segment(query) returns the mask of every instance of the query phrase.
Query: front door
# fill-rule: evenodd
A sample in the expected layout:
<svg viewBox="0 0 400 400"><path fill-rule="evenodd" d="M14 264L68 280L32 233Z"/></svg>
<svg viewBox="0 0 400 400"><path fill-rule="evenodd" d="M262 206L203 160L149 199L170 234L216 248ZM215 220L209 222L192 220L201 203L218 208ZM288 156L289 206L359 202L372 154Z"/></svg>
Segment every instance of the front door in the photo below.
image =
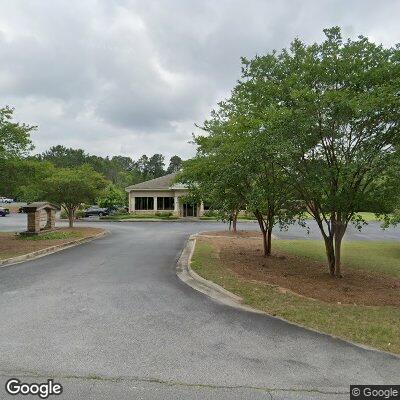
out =
<svg viewBox="0 0 400 400"><path fill-rule="evenodd" d="M183 217L197 217L197 204L185 203L183 205Z"/></svg>

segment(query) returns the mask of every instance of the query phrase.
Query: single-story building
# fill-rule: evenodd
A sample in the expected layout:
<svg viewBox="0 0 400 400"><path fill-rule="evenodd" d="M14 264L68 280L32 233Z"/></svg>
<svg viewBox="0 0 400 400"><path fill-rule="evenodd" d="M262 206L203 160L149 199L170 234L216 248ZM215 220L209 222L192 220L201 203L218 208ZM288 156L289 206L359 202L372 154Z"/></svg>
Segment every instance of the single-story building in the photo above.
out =
<svg viewBox="0 0 400 400"><path fill-rule="evenodd" d="M130 186L125 189L129 195L129 213L145 213L154 214L158 212L170 212L174 215L180 217L196 217L201 216L204 212L204 207L203 203L197 204L191 204L180 201L179 198L188 194L187 188L185 185L173 183L177 173L173 173L161 177Z"/></svg>

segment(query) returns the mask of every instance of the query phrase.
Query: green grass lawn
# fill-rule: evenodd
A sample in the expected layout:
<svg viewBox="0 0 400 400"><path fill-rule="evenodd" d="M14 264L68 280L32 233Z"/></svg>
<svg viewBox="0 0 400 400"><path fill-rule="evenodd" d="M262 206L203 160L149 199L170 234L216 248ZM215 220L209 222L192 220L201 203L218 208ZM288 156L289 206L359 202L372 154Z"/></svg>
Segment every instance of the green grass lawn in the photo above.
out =
<svg viewBox="0 0 400 400"><path fill-rule="evenodd" d="M344 267L344 273L346 268L356 269L370 271L387 274L396 277L400 277L400 242L384 241L351 241L347 242L343 242L342 255L342 260ZM316 260L326 261L324 242L321 240L274 240L272 246L277 250L306 257Z"/></svg>
<svg viewBox="0 0 400 400"><path fill-rule="evenodd" d="M243 298L244 303L273 315L279 316L293 322L352 341L360 343L391 352L400 354L400 308L385 306L378 307L334 304L325 303L321 301L304 298L291 293L283 293L271 286L239 278L224 266L217 257L212 244L197 241L196 247L192 261L192 267L199 275L220 285ZM309 257L319 259L322 249L316 242L306 241L298 241L296 245L288 241L280 241L280 250L290 249L290 252L304 253ZM386 265L385 272L390 271L398 277L400 245L388 244L388 248L393 250L392 256L387 256L384 264L369 262L369 270L381 270L381 265ZM353 246L347 246L347 262L358 253L367 261L369 256L360 253L366 249L370 254L374 254L373 249L379 247L377 243L363 242L365 246L355 242ZM397 272L392 263L397 256ZM364 262L357 262L356 269ZM301 250L304 243L306 250ZM375 255L375 262L380 259ZM383 249L378 254L384 254ZM278 241L273 242L276 247ZM367 245L371 246L368 250ZM371 267L374 263L375 267Z"/></svg>
<svg viewBox="0 0 400 400"><path fill-rule="evenodd" d="M177 219L177 218L173 216L160 214L161 215L147 214L116 214L112 215L106 216L100 218L100 219L105 220L117 220L138 219L158 219L169 220L173 220Z"/></svg>
<svg viewBox="0 0 400 400"><path fill-rule="evenodd" d="M19 240L38 241L45 240L60 240L67 239L78 238L83 236L82 233L75 231L53 231L55 232L50 232L39 235L18 235L17 238Z"/></svg>
<svg viewBox="0 0 400 400"><path fill-rule="evenodd" d="M380 221L373 212L359 212L358 214L362 216L363 219L367 222ZM245 220L252 221L256 221L255 217L251 215L239 215L237 220L242 220L247 221ZM214 216L209 216L205 215L199 218L202 220L215 220L218 219ZM309 213L305 213L305 217L307 220L312 219L313 219L311 215Z"/></svg>

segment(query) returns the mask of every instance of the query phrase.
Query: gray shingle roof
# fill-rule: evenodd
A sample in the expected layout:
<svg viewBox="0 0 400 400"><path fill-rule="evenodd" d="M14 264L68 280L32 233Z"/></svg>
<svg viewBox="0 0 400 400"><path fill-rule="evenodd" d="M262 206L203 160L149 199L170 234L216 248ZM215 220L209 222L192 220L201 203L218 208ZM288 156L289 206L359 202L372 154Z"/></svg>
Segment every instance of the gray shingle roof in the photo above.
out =
<svg viewBox="0 0 400 400"><path fill-rule="evenodd" d="M172 173L164 176L147 181L136 184L125 188L126 191L137 190L153 190L166 189L164 190L170 189L173 185L173 181L176 176L176 173Z"/></svg>
<svg viewBox="0 0 400 400"><path fill-rule="evenodd" d="M32 202L34 203L27 204L23 209L28 211L32 211L44 209L46 208L59 209L59 207L51 203L47 202Z"/></svg>

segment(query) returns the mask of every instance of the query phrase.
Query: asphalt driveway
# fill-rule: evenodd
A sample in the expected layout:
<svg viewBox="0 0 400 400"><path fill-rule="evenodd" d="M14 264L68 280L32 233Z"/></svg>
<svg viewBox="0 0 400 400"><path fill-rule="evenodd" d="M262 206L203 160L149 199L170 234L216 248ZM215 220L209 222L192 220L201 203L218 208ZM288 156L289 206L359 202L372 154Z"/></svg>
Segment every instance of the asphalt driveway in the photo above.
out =
<svg viewBox="0 0 400 400"><path fill-rule="evenodd" d="M188 287L175 276L175 263L188 235L200 230L221 229L218 223L137 222L132 223L96 223L110 230L111 234L101 239L33 261L0 269L0 398L11 399L4 391L4 382L11 376L29 382L43 382L52 376L65 387L61 399L348 399L349 384L361 383L370 384L400 383L400 358L362 348L294 326L274 318L240 311L218 303Z"/></svg>

